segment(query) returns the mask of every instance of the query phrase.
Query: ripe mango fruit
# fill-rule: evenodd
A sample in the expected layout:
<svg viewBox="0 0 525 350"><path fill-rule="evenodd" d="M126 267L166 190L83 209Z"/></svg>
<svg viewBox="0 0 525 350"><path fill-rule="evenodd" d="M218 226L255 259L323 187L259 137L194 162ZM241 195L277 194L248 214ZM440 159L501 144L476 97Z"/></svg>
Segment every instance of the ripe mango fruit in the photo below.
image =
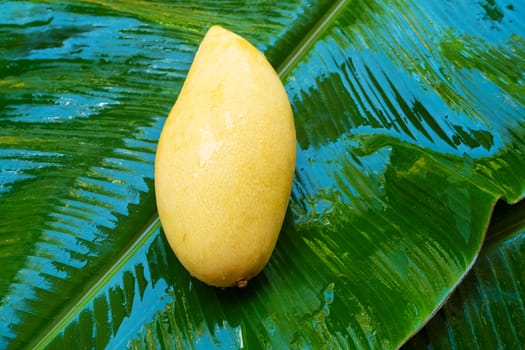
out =
<svg viewBox="0 0 525 350"><path fill-rule="evenodd" d="M294 175L296 155L296 136L292 110L286 92L278 75L262 53L243 38L219 26L214 26L209 29L200 45L178 97L168 116L160 136L155 161L155 188L158 211L163 230L172 249L182 264L193 276L210 285L221 287L236 286L242 287L263 269L271 257L286 213Z"/></svg>

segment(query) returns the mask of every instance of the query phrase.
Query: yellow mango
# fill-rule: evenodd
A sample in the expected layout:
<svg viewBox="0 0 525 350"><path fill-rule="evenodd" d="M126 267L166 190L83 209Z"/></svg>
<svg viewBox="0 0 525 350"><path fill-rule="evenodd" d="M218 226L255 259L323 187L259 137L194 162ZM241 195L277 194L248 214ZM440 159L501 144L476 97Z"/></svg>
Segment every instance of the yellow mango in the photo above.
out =
<svg viewBox="0 0 525 350"><path fill-rule="evenodd" d="M169 244L180 261L192 275L210 285L222 287L246 285L248 280L258 274L269 260L276 244L289 200L295 167L296 151L296 139L292 110L285 90L277 74L263 54L243 38L218 26L212 26L199 47L182 88L161 132L155 160L155 190L159 217Z"/></svg>

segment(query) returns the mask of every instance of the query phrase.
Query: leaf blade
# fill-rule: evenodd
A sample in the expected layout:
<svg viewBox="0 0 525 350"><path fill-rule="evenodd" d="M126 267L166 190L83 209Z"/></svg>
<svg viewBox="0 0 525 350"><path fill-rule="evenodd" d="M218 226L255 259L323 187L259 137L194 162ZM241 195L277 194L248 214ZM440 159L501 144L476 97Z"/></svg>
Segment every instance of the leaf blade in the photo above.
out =
<svg viewBox="0 0 525 350"><path fill-rule="evenodd" d="M455 49L466 42L470 45L458 51L476 54L486 44L491 55L516 44L515 56L496 56L505 63L523 64L519 35L502 42L512 30L523 34L519 23L488 28L468 18L467 25L454 23L456 17L445 16L446 5L400 1L390 5L360 1L335 4L327 14L325 5L315 7L320 11L288 37L283 37L279 25L255 35L242 21L233 23L265 49L266 39L278 48L266 47L272 61L279 65L297 117L299 147L298 171L287 220L271 263L246 294L212 290L191 280L167 249L160 230L151 234L150 246L125 253L122 267L114 268L112 258L100 263L112 273L102 280L94 293L78 292L82 301L58 326L64 333L52 332L42 337L52 347L61 347L84 334L85 342L103 347L109 344L156 346L175 344L185 347L226 344L256 347L321 345L395 348L433 313L470 267L479 249L492 205L501 194L513 201L523 195L524 183L515 174L522 166L524 125L517 118L524 109L519 92L523 86L510 71L503 72L501 81L484 56L462 72ZM105 167L87 168L89 176L76 176L83 197L90 197L91 207L69 202L72 230L80 228L84 216L109 230L110 237L125 231L133 242L145 232L113 220L113 212L125 216L130 197L110 181L122 179L128 168L151 180L152 147L136 141L145 135L150 145L159 131L163 116L155 115L146 129L119 130L107 144L113 155L102 157ZM141 13L140 3L113 2L103 16L124 18L118 25L128 25L122 40L167 39L178 53L169 63L182 62L183 68L173 71L123 46L123 54L109 54L118 64L100 59L97 63L110 63L102 82L108 87L125 86L139 102L128 108L115 107L113 113L129 112L135 120L154 109L154 102L140 93L144 82L155 85L159 74L167 73L175 79L172 89L179 85L204 25L201 17L187 27L180 26L181 41L159 27L146 25L136 18L153 20L154 8ZM55 69L47 69L45 57L40 57L41 76L51 82L69 50L56 48L61 39L58 30L46 43L45 53L58 56ZM147 196L136 199L143 223L149 218L151 185L132 176L126 180ZM19 112L18 117L40 127L34 133L40 138L49 132L57 138L64 133ZM72 97L63 91L80 91L74 82L57 92L48 84L49 94L40 100L44 107L51 95ZM28 92L39 88L38 76L23 71ZM497 119L490 102L499 102L496 96L505 96L506 107ZM84 7L64 7L64 11L87 11L107 7L105 1ZM484 6L462 2L453 11L478 10ZM157 103L162 104L169 100L168 89L159 87ZM81 126L84 135L70 137L75 142L97 134ZM171 29L179 26L165 14L159 21ZM283 44L304 36L297 49L290 50ZM83 31L66 25L73 39ZM78 70L84 63L79 60L65 66ZM20 81L9 78L4 86L20 86ZM100 130L110 130L118 125L110 120ZM128 73L131 65L131 78L123 78L111 70ZM106 203L107 195L124 200L118 203ZM441 29L457 27L468 34L449 32ZM90 163L102 162L85 151ZM478 83L485 87L480 95L474 91ZM2 140L13 143L13 135L6 134ZM436 42L440 48L437 53L430 50ZM120 252L126 245L121 242L115 245ZM66 151L74 154L73 141ZM148 52L146 44L137 51ZM394 321L387 315L395 310ZM93 99L92 104L107 101ZM154 304L147 313L141 311ZM81 88L80 94L91 95Z"/></svg>
<svg viewBox="0 0 525 350"><path fill-rule="evenodd" d="M513 207L499 205L488 233L501 239L487 242L475 266L438 314L417 334L403 348L450 349L496 347L519 348L524 341L521 327L525 320L524 304L525 296L523 285L523 242L525 237L524 202L520 202ZM516 222L522 223L516 226ZM505 211L500 210L504 207Z"/></svg>

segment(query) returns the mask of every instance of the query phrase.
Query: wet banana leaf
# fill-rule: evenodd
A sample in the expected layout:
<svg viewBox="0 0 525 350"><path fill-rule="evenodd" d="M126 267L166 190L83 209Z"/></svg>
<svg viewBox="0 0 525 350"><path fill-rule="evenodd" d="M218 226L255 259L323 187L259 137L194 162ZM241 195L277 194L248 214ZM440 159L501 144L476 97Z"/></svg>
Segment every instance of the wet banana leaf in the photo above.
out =
<svg viewBox="0 0 525 350"><path fill-rule="evenodd" d="M495 220L489 231L489 237L475 266L442 309L403 349L473 349L499 348L520 349L525 341L525 335L522 330L525 324L525 310L524 306L525 294L525 264L523 258L525 251L525 202L521 201L514 209L501 205L496 207Z"/></svg>
<svg viewBox="0 0 525 350"><path fill-rule="evenodd" d="M398 348L431 318L472 267L482 246L494 203L501 197L512 204L525 194L525 5L494 0L478 1L289 1L168 2L94 1L4 1L0 16L0 348L319 348ZM297 170L289 208L275 252L267 268L243 290L210 288L190 277L168 247L156 214L153 186L153 163L158 135L177 94L202 36L211 24L219 24L246 37L265 53L284 81L295 114L298 148Z"/></svg>

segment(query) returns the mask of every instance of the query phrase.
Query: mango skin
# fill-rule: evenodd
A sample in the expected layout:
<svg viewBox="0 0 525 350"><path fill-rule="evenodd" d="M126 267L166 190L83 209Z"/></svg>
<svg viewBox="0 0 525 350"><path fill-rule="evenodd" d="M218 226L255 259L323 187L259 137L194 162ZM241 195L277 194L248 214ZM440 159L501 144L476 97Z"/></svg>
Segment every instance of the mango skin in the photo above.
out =
<svg viewBox="0 0 525 350"><path fill-rule="evenodd" d="M169 244L180 261L191 274L207 284L220 287L237 286L242 287L263 269L271 257L283 222L292 186L296 156L296 137L292 110L285 90L278 76L263 54L243 38L218 26L209 29L198 50L177 100L168 116L160 136L155 161L155 192L160 220Z"/></svg>

